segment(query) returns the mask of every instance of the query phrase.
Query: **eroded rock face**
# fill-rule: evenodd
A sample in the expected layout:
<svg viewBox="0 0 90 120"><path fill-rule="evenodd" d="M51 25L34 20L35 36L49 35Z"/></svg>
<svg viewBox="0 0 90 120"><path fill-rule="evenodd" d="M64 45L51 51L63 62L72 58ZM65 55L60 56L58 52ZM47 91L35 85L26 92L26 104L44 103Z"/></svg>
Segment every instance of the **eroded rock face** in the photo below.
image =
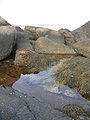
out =
<svg viewBox="0 0 90 120"><path fill-rule="evenodd" d="M74 48L77 53L82 55L88 58L90 58L90 39L88 40L83 40L78 42L73 45Z"/></svg>
<svg viewBox="0 0 90 120"><path fill-rule="evenodd" d="M59 32L59 33L63 35L64 39L64 44L70 46L71 46L75 43L75 39L73 34L70 30L66 29L61 29L57 31Z"/></svg>
<svg viewBox="0 0 90 120"><path fill-rule="evenodd" d="M87 98L89 99L90 97L90 77L89 73L90 69L90 59L83 57L78 56L70 59L69 59L63 63L59 70L58 69L57 76L57 82L59 82L61 84L67 85L73 88L77 88L79 92Z"/></svg>
<svg viewBox="0 0 90 120"><path fill-rule="evenodd" d="M4 89L6 88L0 87L0 120L72 120L72 119L61 112L59 112L53 109L49 104L41 102L31 96L27 96L26 94L22 94L17 91L14 90L10 88Z"/></svg>
<svg viewBox="0 0 90 120"><path fill-rule="evenodd" d="M63 44L60 42L53 41L53 40L46 37L40 37L36 42L35 48L36 52L40 53L53 54L73 54L71 55L75 54L74 50L70 48L64 44Z"/></svg>
<svg viewBox="0 0 90 120"><path fill-rule="evenodd" d="M7 21L0 16L0 26L5 26L10 25Z"/></svg>
<svg viewBox="0 0 90 120"><path fill-rule="evenodd" d="M88 22L82 26L78 28L71 32L74 34L76 42L77 41L90 39L90 21Z"/></svg>
<svg viewBox="0 0 90 120"><path fill-rule="evenodd" d="M16 37L15 32L15 28L11 26L1 26L0 29L0 60L2 60L8 56L10 55L11 51L12 51L14 46L16 42L16 38L14 37Z"/></svg>

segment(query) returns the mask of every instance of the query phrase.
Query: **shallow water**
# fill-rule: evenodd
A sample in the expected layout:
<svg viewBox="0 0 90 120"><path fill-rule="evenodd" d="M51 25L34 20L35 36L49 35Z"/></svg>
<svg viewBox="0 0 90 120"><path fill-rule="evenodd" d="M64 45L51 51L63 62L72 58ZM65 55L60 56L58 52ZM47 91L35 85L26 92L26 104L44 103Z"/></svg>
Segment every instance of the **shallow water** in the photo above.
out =
<svg viewBox="0 0 90 120"><path fill-rule="evenodd" d="M53 107L57 108L61 108L66 105L69 104L79 104L84 103L84 104L88 103L90 105L89 101L88 101L80 95L77 91L77 90L69 88L68 86L64 85L60 85L55 83L56 78L55 75L56 71L59 69L60 65L62 65L62 63L59 64L45 71L41 71L40 73L36 74L29 74L25 75L21 74L21 76L19 80L14 83L12 87L17 90L25 94L26 94L30 95L34 97L40 101L46 102L50 103Z"/></svg>

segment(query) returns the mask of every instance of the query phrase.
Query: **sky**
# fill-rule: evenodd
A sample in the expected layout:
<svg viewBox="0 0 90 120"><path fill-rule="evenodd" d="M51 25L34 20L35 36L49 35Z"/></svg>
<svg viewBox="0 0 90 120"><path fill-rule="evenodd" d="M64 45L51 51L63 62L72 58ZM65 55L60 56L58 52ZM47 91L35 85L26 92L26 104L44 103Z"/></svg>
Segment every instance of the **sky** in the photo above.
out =
<svg viewBox="0 0 90 120"><path fill-rule="evenodd" d="M27 25L31 25L55 28L56 29L62 28L66 28L70 30L73 30L79 27L89 21L90 21L90 0L0 0L0 16L1 16L7 20L7 21L13 25L22 25L20 26Z"/></svg>

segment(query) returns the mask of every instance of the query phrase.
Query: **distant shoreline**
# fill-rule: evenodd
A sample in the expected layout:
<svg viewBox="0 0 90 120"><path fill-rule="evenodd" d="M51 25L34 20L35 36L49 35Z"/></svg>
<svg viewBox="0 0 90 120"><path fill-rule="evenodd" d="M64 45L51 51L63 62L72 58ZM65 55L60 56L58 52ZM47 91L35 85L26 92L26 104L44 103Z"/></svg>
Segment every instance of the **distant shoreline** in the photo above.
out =
<svg viewBox="0 0 90 120"><path fill-rule="evenodd" d="M12 25L14 26L18 26L24 30L25 26L29 26L40 27L51 29L56 30L58 30L62 28L65 29L65 28L70 30L68 27L70 26L66 27L68 26L65 27L65 25L53 24L30 24L28 25Z"/></svg>

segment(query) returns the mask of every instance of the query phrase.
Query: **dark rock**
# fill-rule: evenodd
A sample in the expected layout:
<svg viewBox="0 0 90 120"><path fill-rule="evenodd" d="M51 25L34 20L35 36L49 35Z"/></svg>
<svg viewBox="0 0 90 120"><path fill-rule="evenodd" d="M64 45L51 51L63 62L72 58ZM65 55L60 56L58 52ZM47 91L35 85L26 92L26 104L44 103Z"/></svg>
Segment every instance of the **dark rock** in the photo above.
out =
<svg viewBox="0 0 90 120"><path fill-rule="evenodd" d="M11 26L1 26L0 29L0 60L4 59L5 58L10 55L11 51L12 51L14 46L16 42L16 39L15 28Z"/></svg>
<svg viewBox="0 0 90 120"><path fill-rule="evenodd" d="M0 26L6 26L10 25L7 21L0 16Z"/></svg>
<svg viewBox="0 0 90 120"><path fill-rule="evenodd" d="M28 36L25 32L21 31L17 31L16 43L17 49L15 50L33 50L32 45L30 43L29 37Z"/></svg>
<svg viewBox="0 0 90 120"><path fill-rule="evenodd" d="M74 34L76 42L77 41L90 39L90 21L88 22L82 26L78 28L71 32Z"/></svg>
<svg viewBox="0 0 90 120"><path fill-rule="evenodd" d="M26 33L21 29L18 27L15 29L17 30L16 35L17 33L16 42L16 49L15 60L14 64L15 63L16 65L18 60L18 64L21 65L26 66L26 63L28 65L29 60L28 62L29 57L28 59L29 54L33 49L31 43L30 45L30 41L27 33ZM24 56L23 55L23 60L21 61L21 57L20 54L23 54ZM21 62L20 64L20 60ZM25 55L25 54L26 54L27 55ZM25 58L24 59L24 57L25 57ZM23 63L23 64L22 65L22 63Z"/></svg>
<svg viewBox="0 0 90 120"><path fill-rule="evenodd" d="M18 33L19 32L24 32L23 29L22 29L18 26L14 26Z"/></svg>
<svg viewBox="0 0 90 120"><path fill-rule="evenodd" d="M6 88L0 87L0 120L72 120L71 118L66 116L66 115L61 112L54 110L49 104L41 102L31 96L27 96L26 94L22 94L17 91L14 90L10 88L4 89Z"/></svg>
<svg viewBox="0 0 90 120"><path fill-rule="evenodd" d="M84 56L88 58L90 58L90 38L89 40L85 40L79 41L73 45L74 48L77 53Z"/></svg>

